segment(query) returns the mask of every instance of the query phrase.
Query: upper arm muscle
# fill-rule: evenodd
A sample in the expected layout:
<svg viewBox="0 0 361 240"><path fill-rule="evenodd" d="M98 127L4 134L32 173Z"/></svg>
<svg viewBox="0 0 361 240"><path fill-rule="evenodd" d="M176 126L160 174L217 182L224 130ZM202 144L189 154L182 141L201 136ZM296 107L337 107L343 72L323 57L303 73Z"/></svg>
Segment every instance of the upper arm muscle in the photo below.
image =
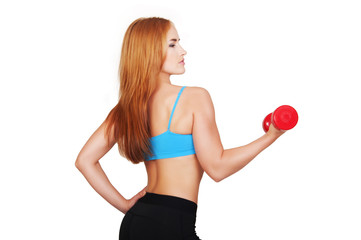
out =
<svg viewBox="0 0 361 240"><path fill-rule="evenodd" d="M79 153L77 158L76 165L90 164L94 164L99 161L100 157L101 158L114 146L115 142L112 133L109 135L111 136L110 140L110 144L109 147L107 143L107 139L104 135L105 129L105 123L103 122L98 128L91 136L85 144Z"/></svg>
<svg viewBox="0 0 361 240"><path fill-rule="evenodd" d="M194 116L193 131L193 140L196 153L198 160L202 167L211 178L215 180L217 179L216 171L217 165L220 159L224 149L223 148L218 130L215 119L215 113L213 103L210 95L206 89L202 88L196 88L197 92L196 96L197 100L195 106Z"/></svg>

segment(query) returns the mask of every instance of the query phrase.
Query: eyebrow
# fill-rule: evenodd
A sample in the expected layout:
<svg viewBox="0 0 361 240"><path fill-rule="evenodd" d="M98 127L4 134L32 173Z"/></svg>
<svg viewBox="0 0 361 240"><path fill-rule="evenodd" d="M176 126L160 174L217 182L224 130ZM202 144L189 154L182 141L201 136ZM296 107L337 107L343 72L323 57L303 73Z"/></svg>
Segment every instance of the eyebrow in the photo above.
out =
<svg viewBox="0 0 361 240"><path fill-rule="evenodd" d="M171 39L168 41L174 41L175 42L180 41L180 39L176 40L178 39Z"/></svg>

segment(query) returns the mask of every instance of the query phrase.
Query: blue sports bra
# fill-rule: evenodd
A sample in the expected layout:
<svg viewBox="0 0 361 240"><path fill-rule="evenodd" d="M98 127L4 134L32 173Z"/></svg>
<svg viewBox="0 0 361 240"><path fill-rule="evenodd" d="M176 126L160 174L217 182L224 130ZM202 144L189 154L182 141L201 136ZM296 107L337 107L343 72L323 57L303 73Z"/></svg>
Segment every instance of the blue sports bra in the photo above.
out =
<svg viewBox="0 0 361 240"><path fill-rule="evenodd" d="M174 133L170 131L170 126L172 117L180 96L185 87L184 85L179 92L171 113L169 121L167 130L161 134L150 138L151 149L154 156L150 156L146 155L145 160L152 160L182 156L188 155L195 154L195 150L194 148L192 134L180 134Z"/></svg>

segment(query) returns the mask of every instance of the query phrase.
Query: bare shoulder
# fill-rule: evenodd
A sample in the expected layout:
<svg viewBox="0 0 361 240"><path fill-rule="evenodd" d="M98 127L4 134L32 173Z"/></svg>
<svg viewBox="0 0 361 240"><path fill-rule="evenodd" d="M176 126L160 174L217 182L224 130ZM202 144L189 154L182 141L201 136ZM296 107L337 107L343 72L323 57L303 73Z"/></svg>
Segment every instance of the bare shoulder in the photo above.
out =
<svg viewBox="0 0 361 240"><path fill-rule="evenodd" d="M198 110L204 108L209 108L209 107L213 108L213 105L212 100L210 94L208 90L202 87L194 86L190 87L186 87L188 88L187 93L188 96L192 106L195 110Z"/></svg>
<svg viewBox="0 0 361 240"><path fill-rule="evenodd" d="M201 95L209 95L209 93L205 88L196 86L189 86L186 88L190 90L186 90L188 91L192 94Z"/></svg>
<svg viewBox="0 0 361 240"><path fill-rule="evenodd" d="M193 100L199 100L194 102L196 103L200 100L206 100L211 98L210 94L207 89L203 88L204 87L193 86L191 87L187 87L188 90L187 90L189 97L194 98L196 98Z"/></svg>

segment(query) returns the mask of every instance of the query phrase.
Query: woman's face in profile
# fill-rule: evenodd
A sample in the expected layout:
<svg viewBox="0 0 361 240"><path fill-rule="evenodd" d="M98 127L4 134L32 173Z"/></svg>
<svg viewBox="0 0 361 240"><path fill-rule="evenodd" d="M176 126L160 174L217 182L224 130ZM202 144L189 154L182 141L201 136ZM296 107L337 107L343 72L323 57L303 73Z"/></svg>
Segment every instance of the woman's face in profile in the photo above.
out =
<svg viewBox="0 0 361 240"><path fill-rule="evenodd" d="M183 49L179 43L180 37L179 39L178 33L173 24L171 24L171 28L169 30L167 34L166 43L166 58L162 67L162 71L161 72L167 73L171 75L174 74L182 74L185 72L184 61L184 56L187 52Z"/></svg>

